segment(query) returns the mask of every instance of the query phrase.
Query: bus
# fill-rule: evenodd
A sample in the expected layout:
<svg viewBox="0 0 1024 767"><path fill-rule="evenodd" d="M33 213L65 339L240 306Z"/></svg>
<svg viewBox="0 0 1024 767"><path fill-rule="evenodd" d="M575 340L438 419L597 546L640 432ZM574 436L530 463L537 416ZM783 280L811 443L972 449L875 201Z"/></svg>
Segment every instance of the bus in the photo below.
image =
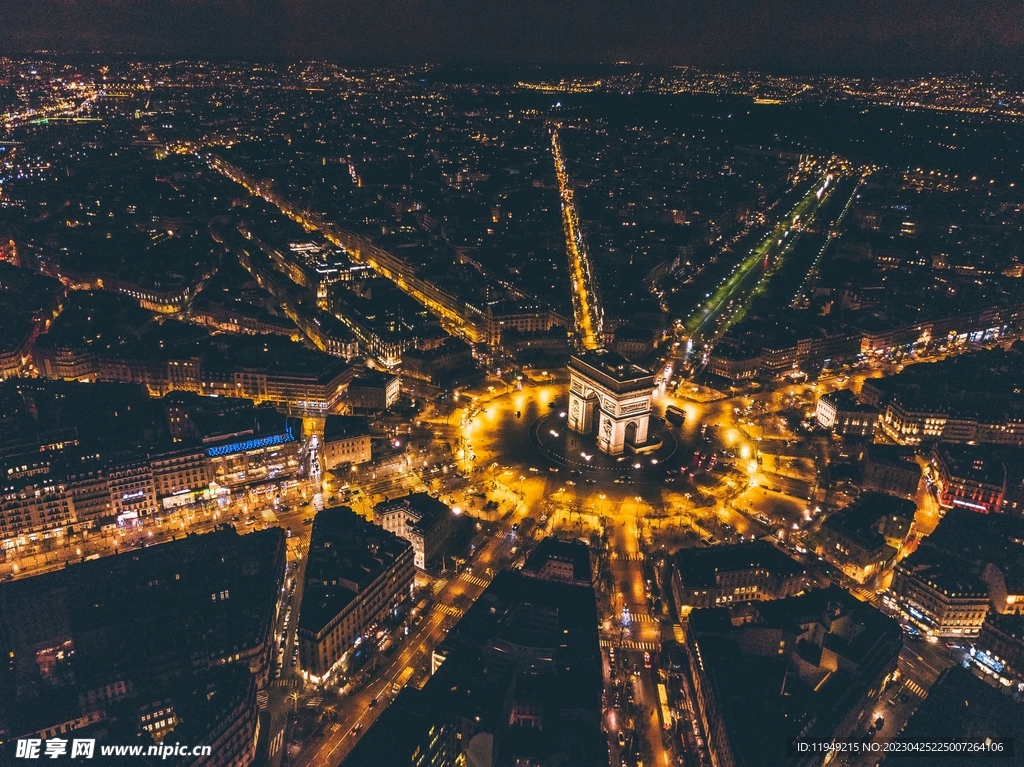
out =
<svg viewBox="0 0 1024 767"><path fill-rule="evenodd" d="M677 407L671 405L666 407L665 412L666 421L677 426L682 426L685 419L685 415L684 411Z"/></svg>
<svg viewBox="0 0 1024 767"><path fill-rule="evenodd" d="M407 666L400 675L394 682L392 686L392 692L396 694L401 691L404 686L408 684L414 673L414 668L411 666Z"/></svg>
<svg viewBox="0 0 1024 767"><path fill-rule="evenodd" d="M671 730L673 725L672 718L668 703L667 689L665 683L657 683L657 690L663 726L664 730Z"/></svg>

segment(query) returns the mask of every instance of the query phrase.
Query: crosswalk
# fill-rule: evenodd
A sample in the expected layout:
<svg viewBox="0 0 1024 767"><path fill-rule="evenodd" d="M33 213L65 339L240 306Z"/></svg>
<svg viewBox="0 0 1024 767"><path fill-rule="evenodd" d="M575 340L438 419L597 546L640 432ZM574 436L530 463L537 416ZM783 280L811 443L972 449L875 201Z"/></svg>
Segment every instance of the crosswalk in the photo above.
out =
<svg viewBox="0 0 1024 767"><path fill-rule="evenodd" d="M631 619L635 622L640 623L655 624L659 622L656 617L643 613L631 613Z"/></svg>
<svg viewBox="0 0 1024 767"><path fill-rule="evenodd" d="M439 612L455 617L460 617L463 615L463 611L459 608L441 603L436 603L433 609Z"/></svg>
<svg viewBox="0 0 1024 767"><path fill-rule="evenodd" d="M474 585L485 588L489 586L489 581L472 574L463 572L460 577L460 578Z"/></svg>
<svg viewBox="0 0 1024 767"><path fill-rule="evenodd" d="M656 651L661 648L657 643L651 642L642 642L630 640L618 641L601 639L599 645L603 648L611 648L641 651Z"/></svg>
<svg viewBox="0 0 1024 767"><path fill-rule="evenodd" d="M864 588L856 587L851 590L851 594L861 601L870 603L876 598L876 594Z"/></svg>
<svg viewBox="0 0 1024 767"><path fill-rule="evenodd" d="M682 644L685 642L685 632L680 624L677 623L672 625L673 634L673 638L677 643Z"/></svg>
<svg viewBox="0 0 1024 767"><path fill-rule="evenodd" d="M314 696L309 699L305 704L306 707L311 708L316 708L320 707L323 703L323 697L318 696Z"/></svg>
<svg viewBox="0 0 1024 767"><path fill-rule="evenodd" d="M300 680L296 678L292 678L288 679L277 679L272 682L272 686L277 687L289 687L296 688L300 686Z"/></svg>
<svg viewBox="0 0 1024 767"><path fill-rule="evenodd" d="M265 690L257 691L256 698L258 706L262 711L268 707L269 699L269 692Z"/></svg>
<svg viewBox="0 0 1024 767"><path fill-rule="evenodd" d="M905 684L905 689L906 689L919 697L924 698L927 696L927 691L923 687L913 680L908 679Z"/></svg>
<svg viewBox="0 0 1024 767"><path fill-rule="evenodd" d="M612 551L609 556L609 560L630 561L644 561L645 558L643 552L626 552Z"/></svg>
<svg viewBox="0 0 1024 767"><path fill-rule="evenodd" d="M269 756L272 757L276 755L283 745L284 729L280 729L271 741L269 747Z"/></svg>

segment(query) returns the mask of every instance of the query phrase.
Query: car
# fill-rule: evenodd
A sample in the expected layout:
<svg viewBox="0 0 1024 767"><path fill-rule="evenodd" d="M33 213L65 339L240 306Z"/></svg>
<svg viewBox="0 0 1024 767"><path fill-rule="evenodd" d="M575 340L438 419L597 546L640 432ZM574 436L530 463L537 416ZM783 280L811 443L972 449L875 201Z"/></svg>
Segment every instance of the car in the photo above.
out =
<svg viewBox="0 0 1024 767"><path fill-rule="evenodd" d="M350 732L350 735L354 736L358 734L362 729L362 723L358 723L354 725Z"/></svg>
<svg viewBox="0 0 1024 767"><path fill-rule="evenodd" d="M369 707L375 707L379 704L380 696L378 695L371 700L369 704Z"/></svg>
<svg viewBox="0 0 1024 767"><path fill-rule="evenodd" d="M645 651L644 654L644 666L647 670L651 668L651 658L650 653Z"/></svg>
<svg viewBox="0 0 1024 767"><path fill-rule="evenodd" d="M617 741L620 748L624 748L626 744L624 732L621 729L617 734Z"/></svg>

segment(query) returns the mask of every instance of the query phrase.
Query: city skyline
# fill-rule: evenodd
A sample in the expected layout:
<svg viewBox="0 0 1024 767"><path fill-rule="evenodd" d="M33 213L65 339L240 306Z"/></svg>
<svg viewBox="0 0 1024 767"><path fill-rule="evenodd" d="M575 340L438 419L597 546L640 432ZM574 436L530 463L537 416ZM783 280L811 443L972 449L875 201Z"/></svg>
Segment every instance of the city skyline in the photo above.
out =
<svg viewBox="0 0 1024 767"><path fill-rule="evenodd" d="M9 54L43 50L65 53L99 52L149 56L239 58L262 60L329 59L352 65L435 63L486 64L589 64L617 62L756 69L785 74L834 74L899 76L976 71L1021 74L1019 51L1024 39L1024 26L1012 0L945 0L939 3L820 2L704 3L687 0L663 3L642 2L624 6L611 0L549 4L500 0L421 2L417 0L377 0L356 4L315 3L304 0L251 0L225 5L205 1L162 4L141 0L103 0L87 3L40 2L26 4L9 1L0 5L0 30L6 43L0 53Z"/></svg>

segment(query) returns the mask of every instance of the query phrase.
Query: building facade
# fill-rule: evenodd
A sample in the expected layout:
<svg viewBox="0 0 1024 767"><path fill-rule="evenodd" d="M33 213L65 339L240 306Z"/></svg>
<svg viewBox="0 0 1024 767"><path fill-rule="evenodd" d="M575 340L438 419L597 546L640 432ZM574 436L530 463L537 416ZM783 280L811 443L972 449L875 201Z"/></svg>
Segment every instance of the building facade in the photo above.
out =
<svg viewBox="0 0 1024 767"><path fill-rule="evenodd" d="M148 460L137 460L109 466L106 471L112 512L121 522L155 514L158 508L155 484L153 480L153 472Z"/></svg>
<svg viewBox="0 0 1024 767"><path fill-rule="evenodd" d="M156 496L162 508L169 509L192 502L209 494L209 486L213 479L213 468L205 450L202 447L152 455L150 459Z"/></svg>
<svg viewBox="0 0 1024 767"><path fill-rule="evenodd" d="M941 564L928 560L929 553L920 550L896 565L891 588L902 616L928 635L942 637L962 637L977 636L990 609L989 588L983 580L969 576L960 577L948 572Z"/></svg>
<svg viewBox="0 0 1024 767"><path fill-rule="evenodd" d="M346 506L324 509L314 518L298 625L300 670L304 678L316 684L325 680L342 667L357 639L362 641L367 633L410 595L415 573L413 549L407 541L366 521Z"/></svg>
<svg viewBox="0 0 1024 767"><path fill-rule="evenodd" d="M364 413L369 414L384 411L396 404L400 395L400 380L397 375L378 371L366 371L353 378L348 387L348 401L353 413Z"/></svg>
<svg viewBox="0 0 1024 767"><path fill-rule="evenodd" d="M971 658L977 669L984 675L994 679L1002 687L1012 688L1018 691L1024 690L1024 616L1018 614L1006 615L990 613L983 625L977 640L971 648Z"/></svg>
<svg viewBox="0 0 1024 767"><path fill-rule="evenodd" d="M298 469L301 446L301 420L284 416L275 418L263 419L250 424L247 430L228 434L215 434L204 438L204 449L209 462L213 482L220 486L229 488L291 478Z"/></svg>
<svg viewBox="0 0 1024 767"><path fill-rule="evenodd" d="M852 392L844 389L822 395L817 402L815 413L817 425L839 436L852 437L873 438L878 421L878 411L871 406L858 404Z"/></svg>
<svg viewBox="0 0 1024 767"><path fill-rule="evenodd" d="M760 541L755 543L698 548L680 549L673 559L671 586L676 605L680 608L701 608L725 606L745 602L778 599L792 596L809 587L811 580L805 568L767 542Z"/></svg>
<svg viewBox="0 0 1024 767"><path fill-rule="evenodd" d="M447 505L425 493L417 493L379 503L374 508L374 523L408 541L413 546L415 566L423 571L440 556L452 533L452 511Z"/></svg>
<svg viewBox="0 0 1024 767"><path fill-rule="evenodd" d="M367 418L355 416L338 416L332 415L326 417L324 430L323 451L325 467L331 469L346 465L358 465L372 460L372 443Z"/></svg>
<svg viewBox="0 0 1024 767"><path fill-rule="evenodd" d="M975 415L956 414L942 408L929 409L904 403L900 398L896 397L885 405L880 422L881 428L890 439L900 445L918 445L923 442L940 441L959 443L968 443L1024 446L1024 422L1014 419L991 421Z"/></svg>
<svg viewBox="0 0 1024 767"><path fill-rule="evenodd" d="M912 499L916 497L922 474L922 470L912 449L889 445L873 444L867 450L864 458L862 484L864 490L880 492L902 498Z"/></svg>
<svg viewBox="0 0 1024 767"><path fill-rule="evenodd" d="M958 507L981 513L991 513L1001 511L1007 488L1007 476L1006 467L999 457L979 446L940 444L933 449L931 465L939 494L939 503L942 510Z"/></svg>
<svg viewBox="0 0 1024 767"><path fill-rule="evenodd" d="M9 482L0 495L0 540L8 540L32 534L44 534L61 529L76 522L74 500L66 484L54 482L48 478L38 478Z"/></svg>

